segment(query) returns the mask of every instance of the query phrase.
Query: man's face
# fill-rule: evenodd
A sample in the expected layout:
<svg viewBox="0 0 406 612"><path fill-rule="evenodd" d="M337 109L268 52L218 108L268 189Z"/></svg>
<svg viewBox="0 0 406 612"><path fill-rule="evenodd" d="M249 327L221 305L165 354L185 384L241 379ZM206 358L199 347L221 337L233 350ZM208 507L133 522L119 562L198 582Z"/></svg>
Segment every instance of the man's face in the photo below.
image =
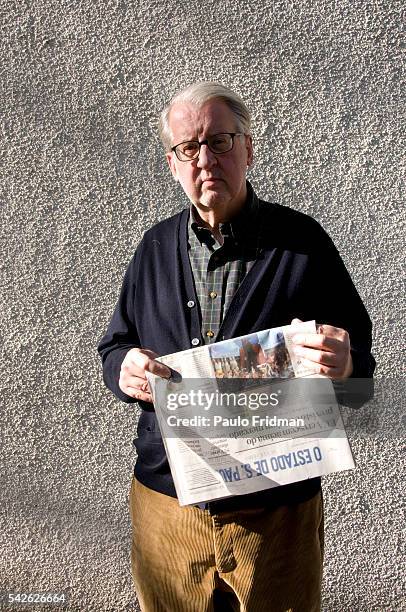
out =
<svg viewBox="0 0 406 612"><path fill-rule="evenodd" d="M202 214L213 210L218 221L225 221L241 208L246 198L246 168L251 165L253 156L251 136L235 136L233 149L227 153L217 154L212 153L207 145L202 145L198 159L185 162L178 160L174 152L167 153L167 159L173 176L179 181L188 197ZM239 132L234 115L224 102L219 100L210 100L200 109L189 103L181 103L173 106L169 116L169 125L172 135L172 146L190 140L201 141L214 134Z"/></svg>

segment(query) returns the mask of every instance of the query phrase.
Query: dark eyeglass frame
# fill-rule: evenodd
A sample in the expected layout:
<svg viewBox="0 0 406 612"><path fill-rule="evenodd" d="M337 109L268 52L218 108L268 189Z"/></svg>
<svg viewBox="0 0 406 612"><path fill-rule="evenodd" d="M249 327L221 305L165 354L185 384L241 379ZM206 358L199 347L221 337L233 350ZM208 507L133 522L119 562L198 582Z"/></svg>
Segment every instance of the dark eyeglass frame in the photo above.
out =
<svg viewBox="0 0 406 612"><path fill-rule="evenodd" d="M179 161L184 162L194 161L198 158L200 154L200 150L202 145L207 145L209 149L213 154L217 155L221 155L229 152L233 149L234 145L234 140L236 136L242 136L246 134L242 133L230 133L222 132L213 135L200 142L196 140L192 140L184 141L170 148L170 150L174 152ZM231 137L231 147L225 151L219 152L213 150L210 145L209 141L213 139L222 135L226 135ZM177 149L180 145L190 143L197 144L199 148L196 155L187 159L180 159Z"/></svg>

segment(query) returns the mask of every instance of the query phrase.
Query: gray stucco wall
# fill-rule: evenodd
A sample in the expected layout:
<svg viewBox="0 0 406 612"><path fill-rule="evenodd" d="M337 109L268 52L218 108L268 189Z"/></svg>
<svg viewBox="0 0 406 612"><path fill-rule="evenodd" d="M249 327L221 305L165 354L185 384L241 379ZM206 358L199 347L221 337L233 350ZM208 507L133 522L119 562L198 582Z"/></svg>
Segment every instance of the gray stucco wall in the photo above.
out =
<svg viewBox="0 0 406 612"><path fill-rule="evenodd" d="M130 528L126 503L134 458L132 446L137 416L135 408L120 403L104 388L95 347L109 320L125 268L145 228L185 206L185 198L169 176L156 133L156 115L175 90L198 79L218 80L241 92L253 112L256 163L249 176L260 196L301 210L317 217L334 239L375 324L374 347L387 415L386 434L352 437L358 470L325 478L326 540L324 611L401 610L405 605L401 548L403 525L401 435L391 436L390 425L403 406L401 341L405 315L402 291L405 213L402 207L402 112L404 108L401 53L402 2L381 0L324 2L160 1L2 1L1 6L0 180L1 196L1 388L2 410L1 441L0 590L69 592L71 611L137 610L129 572Z"/></svg>

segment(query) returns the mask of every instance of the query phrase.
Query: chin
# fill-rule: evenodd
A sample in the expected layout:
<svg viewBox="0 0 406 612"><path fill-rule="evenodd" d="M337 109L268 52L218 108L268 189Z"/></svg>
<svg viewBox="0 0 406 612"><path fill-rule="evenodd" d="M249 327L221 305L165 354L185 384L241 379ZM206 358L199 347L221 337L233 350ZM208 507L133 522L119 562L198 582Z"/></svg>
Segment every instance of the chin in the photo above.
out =
<svg viewBox="0 0 406 612"><path fill-rule="evenodd" d="M211 209L217 208L226 205L230 198L225 193L221 193L210 191L211 192L206 192L202 194L199 201L201 205Z"/></svg>

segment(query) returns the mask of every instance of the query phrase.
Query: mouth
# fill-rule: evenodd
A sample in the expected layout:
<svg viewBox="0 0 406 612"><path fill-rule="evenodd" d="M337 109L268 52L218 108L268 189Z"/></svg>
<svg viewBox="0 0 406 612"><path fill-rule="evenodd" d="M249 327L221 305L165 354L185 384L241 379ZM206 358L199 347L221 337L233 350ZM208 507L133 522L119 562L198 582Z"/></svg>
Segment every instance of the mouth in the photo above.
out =
<svg viewBox="0 0 406 612"><path fill-rule="evenodd" d="M222 181L222 179L215 177L210 177L205 179L204 180L203 178L202 183L207 184L209 184L217 182Z"/></svg>

